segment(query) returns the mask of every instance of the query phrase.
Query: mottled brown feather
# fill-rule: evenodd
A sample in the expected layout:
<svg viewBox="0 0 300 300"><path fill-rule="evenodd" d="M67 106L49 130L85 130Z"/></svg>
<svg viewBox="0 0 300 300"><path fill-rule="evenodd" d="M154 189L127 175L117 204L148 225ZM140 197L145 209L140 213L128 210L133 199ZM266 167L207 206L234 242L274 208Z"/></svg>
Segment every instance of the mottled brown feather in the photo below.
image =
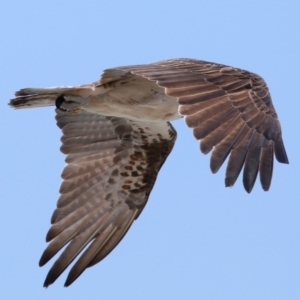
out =
<svg viewBox="0 0 300 300"><path fill-rule="evenodd" d="M271 183L274 155L280 163L289 163L282 139L280 123L267 86L263 79L254 73L224 65L190 59L173 59L145 65L127 66L105 70L99 80L91 84L69 87L61 87L41 89L27 88L16 92L17 98L11 100L9 104L15 108L25 108L57 105L57 125L63 132L61 150L66 156L66 166L62 173L63 181L60 188L61 193L51 219L52 224L45 239L50 242L40 259L40 265L45 265L59 250L64 249L50 270L44 283L45 287L54 282L73 260L79 257L71 269L65 284L69 285L87 268L99 262L114 249L143 209L155 182L158 172L171 150L176 138L176 132L168 121L184 116L187 125L192 128L195 138L200 140L200 149L205 154L212 151L210 166L213 173L217 172L229 155L225 179L225 186L233 186L243 167L243 183L247 192L251 192L259 171L261 184L264 190L268 190Z"/></svg>
<svg viewBox="0 0 300 300"><path fill-rule="evenodd" d="M117 223L117 229L113 231L110 237L104 244L99 246L98 252L87 249L83 258L74 268L66 283L67 285L78 277L88 265L100 257L105 257L120 240L133 222L135 218L126 218L124 225L116 219L122 220L131 210L136 212L128 215L136 217L145 205L155 180L158 171L166 157L172 148L176 135L174 129L166 123L162 123L159 127L167 132L163 134L169 136L166 140L150 128L149 124L135 121L128 121L117 118L98 116L84 112L80 112L77 118L58 112L57 120L64 133L62 141L67 143L68 147L62 145L62 151L67 154L67 158L75 153L91 155L103 151L109 151L102 158L96 155L95 159L85 161L75 160L67 165L63 173L64 180L60 190L63 196L58 202L58 206L52 217L52 225L47 235L47 241L52 241L42 255L39 265L44 265L61 249L67 244L66 248L50 270L44 283L45 287L53 283L57 278L85 247L91 241L97 237L99 243L102 233L112 224ZM132 173L125 171L133 168L125 167L131 159L137 159L146 166L133 172L134 177L130 178ZM118 210L116 194L124 184L129 186L125 189L122 212ZM153 137L154 144L144 136L139 134L140 130L150 133ZM72 136L76 136L70 129L78 131L78 139L69 138L68 134L71 132ZM89 131L86 122L90 118L94 125ZM125 182L139 182L139 188ZM101 123L105 124L104 129L105 137L102 136ZM130 133L133 139L129 141L126 132ZM95 126L99 129L96 136L94 132ZM81 121L85 123L82 127L78 126ZM135 153L142 153L134 158ZM136 197L129 196L133 192ZM68 145L71 139L72 147ZM119 157L116 164L115 157ZM125 168L123 174L121 168ZM136 178L135 173L140 175ZM73 125L74 121L78 125Z"/></svg>
<svg viewBox="0 0 300 300"><path fill-rule="evenodd" d="M218 151L214 150L212 157L212 170L216 171L220 166L220 164L230 152L234 150L234 155L231 160L231 166L236 154L242 163L249 150L248 148L243 148L241 154L231 145L235 135L239 131L232 125L231 129L233 133L227 132L231 137L228 144L223 141L221 146L214 142L222 131L220 123L226 124L233 120L232 116L226 119L223 115L215 111L216 118L213 122L210 118L203 119L203 109L200 103L205 103L205 109L214 108L216 98L226 99L234 107L240 118L240 122L236 122L236 127L244 123L255 132L263 135L262 140L267 139L274 146L276 159L281 162L288 163L282 140L280 126L267 86L262 78L255 74L247 71L218 64L190 59L176 59L151 64L161 68L153 68L149 74L146 65L123 67L118 68L144 77L155 81L165 89L166 94L177 97L180 105L179 112L184 115L188 126L193 128L194 136L198 139L205 139L201 144L201 149L205 154L215 146ZM251 190L256 177L255 172L250 171L250 161L256 160L254 170L262 158L270 162L273 160L267 155L273 155L272 151L266 151L264 155L258 156L259 150L251 149L248 159L247 167L244 176L245 187L247 191ZM263 188L272 178L265 179L272 174L269 170L261 177ZM235 174L229 182L233 182L241 167L238 163L239 168L235 169ZM222 118L218 124L218 117ZM233 113L230 108L227 109Z"/></svg>

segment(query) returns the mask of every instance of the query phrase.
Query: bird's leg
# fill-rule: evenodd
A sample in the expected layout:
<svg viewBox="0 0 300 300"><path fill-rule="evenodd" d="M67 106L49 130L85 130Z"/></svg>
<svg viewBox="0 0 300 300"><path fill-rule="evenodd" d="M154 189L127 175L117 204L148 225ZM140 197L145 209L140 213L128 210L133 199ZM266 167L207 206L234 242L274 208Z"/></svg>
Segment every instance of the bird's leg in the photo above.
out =
<svg viewBox="0 0 300 300"><path fill-rule="evenodd" d="M65 95L61 95L56 99L55 104L57 108L58 109L65 112L71 110L72 110L75 108L79 108L84 105L87 101L87 99L80 96Z"/></svg>

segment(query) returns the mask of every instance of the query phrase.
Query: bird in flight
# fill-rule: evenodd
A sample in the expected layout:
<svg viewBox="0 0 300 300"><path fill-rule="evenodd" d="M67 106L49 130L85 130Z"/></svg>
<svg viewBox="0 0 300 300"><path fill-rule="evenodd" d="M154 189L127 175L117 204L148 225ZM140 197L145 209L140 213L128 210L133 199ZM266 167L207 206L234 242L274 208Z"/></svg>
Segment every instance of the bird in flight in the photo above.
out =
<svg viewBox="0 0 300 300"><path fill-rule="evenodd" d="M206 154L212 151L210 162L211 172L216 173L228 156L225 180L225 186L233 186L242 168L244 189L250 194L259 173L262 188L267 192L271 183L274 154L279 163L289 163L282 139L281 127L267 85L261 77L253 73L224 65L192 59L172 59L149 64L118 67L105 70L99 80L91 84L48 88L26 88L15 92L16 98L11 100L9 105L17 109L50 106L56 106L56 119L58 127L62 130L62 143L61 150L66 156L66 165L62 173L63 180L60 189L60 196L51 219L52 224L45 239L49 243L41 257L39 264L43 266L61 249L66 246L51 268L44 282L45 288L53 283L74 260L79 257L71 269L64 285L69 286L86 268L96 264L109 254L120 241L140 214L145 206L159 171L172 149L176 139L176 132L170 122L183 117L188 127L192 128L194 136L200 143L201 152Z"/></svg>

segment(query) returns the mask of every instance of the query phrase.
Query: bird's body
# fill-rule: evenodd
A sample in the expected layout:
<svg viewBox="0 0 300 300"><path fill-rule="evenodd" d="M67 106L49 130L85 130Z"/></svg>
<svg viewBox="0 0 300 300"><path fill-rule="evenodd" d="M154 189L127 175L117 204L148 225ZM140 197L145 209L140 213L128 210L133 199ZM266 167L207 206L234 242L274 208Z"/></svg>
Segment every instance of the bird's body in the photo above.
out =
<svg viewBox="0 0 300 300"><path fill-rule="evenodd" d="M114 83L106 87L100 86L98 92L96 86L95 90L95 94L91 96L90 100L86 105L84 109L91 112L96 112L100 114L109 116L113 115L119 117L128 118L133 120L152 121L169 121L183 117L178 112L178 102L174 101L174 97L169 96L164 93L164 88L160 87L155 83L139 76L123 76L125 77Z"/></svg>
<svg viewBox="0 0 300 300"><path fill-rule="evenodd" d="M18 91L15 99L11 100L10 105L16 108L24 108L50 106L56 105L56 120L63 133L61 151L67 155L67 164L62 174L63 182L60 189L61 194L51 220L52 225L47 235L47 241L51 241L41 258L40 265L46 264L63 246L67 246L49 272L44 286L51 284L78 255L89 244L72 268L65 284L70 285L86 268L100 261L117 245L144 207L155 182L158 172L171 150L176 139L176 132L169 121L184 117L188 126L192 128L195 138L201 140L200 147L203 154L212 151L211 169L215 174L229 155L225 181L226 186L233 186L242 168L244 168L243 182L246 190L251 191L258 173L264 191L269 189L272 176L274 154L279 162L288 163L282 139L280 124L271 100L269 90L261 77L250 72L218 64L189 59L174 59L146 65L126 66L105 70L99 81L87 85L41 89L29 88Z"/></svg>

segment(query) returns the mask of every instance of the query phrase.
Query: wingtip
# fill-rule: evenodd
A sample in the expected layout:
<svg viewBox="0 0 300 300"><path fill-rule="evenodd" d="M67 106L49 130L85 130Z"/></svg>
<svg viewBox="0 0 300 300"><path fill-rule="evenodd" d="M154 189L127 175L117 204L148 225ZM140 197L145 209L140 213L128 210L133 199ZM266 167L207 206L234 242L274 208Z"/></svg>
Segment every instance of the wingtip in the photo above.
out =
<svg viewBox="0 0 300 300"><path fill-rule="evenodd" d="M53 266L49 271L45 279L43 286L46 288L48 287L56 281L61 274L60 272L58 275L55 269L53 271Z"/></svg>
<svg viewBox="0 0 300 300"><path fill-rule="evenodd" d="M260 181L261 181L261 185L262 189L266 192L269 191L271 184L272 175L269 179L268 177L268 180L264 180L264 177L263 179L261 175ZM259 173L261 174L261 172Z"/></svg>
<svg viewBox="0 0 300 300"><path fill-rule="evenodd" d="M39 261L39 267L41 267L45 265L47 261L46 262L43 256L42 256Z"/></svg>
<svg viewBox="0 0 300 300"><path fill-rule="evenodd" d="M77 265L75 264L70 271L64 284L64 287L67 287L71 285L85 270L87 268L85 267L78 272L75 271L79 271L77 270L79 269L73 268Z"/></svg>
<svg viewBox="0 0 300 300"><path fill-rule="evenodd" d="M248 187L244 186L245 189L248 194L250 194L253 188L254 187Z"/></svg>
<svg viewBox="0 0 300 300"><path fill-rule="evenodd" d="M255 183L256 179L257 172L256 175L248 177L244 172L243 180L243 184L245 191L249 194L251 193Z"/></svg>
<svg viewBox="0 0 300 300"><path fill-rule="evenodd" d="M51 282L50 282L46 279L48 278L46 278L43 284L44 289L45 288L47 288L53 283Z"/></svg>
<svg viewBox="0 0 300 300"><path fill-rule="evenodd" d="M278 162L286 164L289 164L289 162L284 145L282 140L280 141L275 143L275 148L274 146L275 154L276 158Z"/></svg>
<svg viewBox="0 0 300 300"><path fill-rule="evenodd" d="M235 182L236 181L232 179L234 178L229 177L225 177L225 187L233 187L233 186Z"/></svg>
<svg viewBox="0 0 300 300"><path fill-rule="evenodd" d="M262 187L265 192L269 191L270 187L271 186L267 187L262 186Z"/></svg>
<svg viewBox="0 0 300 300"><path fill-rule="evenodd" d="M69 287L76 279L76 278L72 280L73 279L69 279L69 277L68 277L65 282L64 285L64 287Z"/></svg>

